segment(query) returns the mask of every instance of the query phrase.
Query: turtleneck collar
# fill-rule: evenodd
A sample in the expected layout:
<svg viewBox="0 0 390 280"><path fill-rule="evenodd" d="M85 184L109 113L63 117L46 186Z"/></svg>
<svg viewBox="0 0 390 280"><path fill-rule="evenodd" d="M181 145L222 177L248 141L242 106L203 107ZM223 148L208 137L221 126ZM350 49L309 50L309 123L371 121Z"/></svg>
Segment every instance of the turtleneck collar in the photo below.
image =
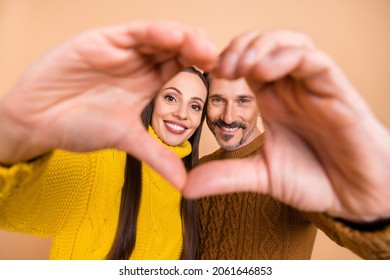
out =
<svg viewBox="0 0 390 280"><path fill-rule="evenodd" d="M218 154L218 158L223 159L227 159L244 158L250 155L259 150L259 148L263 146L264 142L264 133L262 133L262 134L246 145L240 147L234 150L225 150L221 148L215 152Z"/></svg>
<svg viewBox="0 0 390 280"><path fill-rule="evenodd" d="M162 141L155 132L153 128L149 124L148 130L149 134L160 143L167 148L172 151L181 158L183 158L190 154L192 150L192 148L191 143L187 140L181 144L177 146L171 146Z"/></svg>

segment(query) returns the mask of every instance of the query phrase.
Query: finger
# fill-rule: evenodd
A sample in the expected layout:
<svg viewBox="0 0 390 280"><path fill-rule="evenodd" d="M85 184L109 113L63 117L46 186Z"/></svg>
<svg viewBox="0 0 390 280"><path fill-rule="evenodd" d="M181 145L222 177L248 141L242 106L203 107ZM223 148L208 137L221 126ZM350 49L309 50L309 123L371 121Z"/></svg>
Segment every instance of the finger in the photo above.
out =
<svg viewBox="0 0 390 280"><path fill-rule="evenodd" d="M209 38L204 30L168 21L156 21L154 22L133 22L106 30L106 34L113 38L115 42L124 48L141 47L139 48L152 47L148 50L159 50L170 51L178 55L183 57L183 60L195 65L206 70L211 70L215 65L218 53L215 46Z"/></svg>
<svg viewBox="0 0 390 280"><path fill-rule="evenodd" d="M264 31L266 32L257 31L247 34L245 34L235 39L225 51L222 56L219 65L219 70L226 75L229 73L231 74L230 78L238 77L244 74L265 57L280 49L289 48L295 48L312 49L314 48L314 44L310 38L303 33L292 31L280 30L282 31Z"/></svg>
<svg viewBox="0 0 390 280"><path fill-rule="evenodd" d="M186 34L186 39L181 49L181 55L178 59L186 64L184 66L194 65L206 71L210 71L214 69L216 65L219 53L214 44L210 39L207 34L203 29L194 27L188 27Z"/></svg>
<svg viewBox="0 0 390 280"><path fill-rule="evenodd" d="M252 192L267 192L268 180L267 169L263 165L263 161L257 157L237 160L223 160L211 162L197 167L190 172L185 186L182 190L183 196L190 199L203 197L213 195L247 191Z"/></svg>
<svg viewBox="0 0 390 280"><path fill-rule="evenodd" d="M186 171L182 161L175 153L166 148L155 139L151 137L149 133L144 128L140 129L135 128L124 137L119 145L118 149L126 151L147 164L159 173L176 188L180 189L183 187L186 180ZM133 143L139 143L136 145Z"/></svg>
<svg viewBox="0 0 390 280"><path fill-rule="evenodd" d="M343 99L350 98L357 98L358 94L343 72L329 56L320 50L311 50L299 48L285 48L277 51L264 58L250 69L247 69L245 75L249 83L256 91L260 90L264 83L274 82L285 77L291 77L302 81L309 92L318 96L322 96L326 97L337 96Z"/></svg>
<svg viewBox="0 0 390 280"><path fill-rule="evenodd" d="M334 93L348 93L356 91L343 72L335 62L324 52L319 50L311 50L309 51L304 51L301 55L302 57L296 68L289 74L293 77L303 80L308 88L316 92L325 95L334 95Z"/></svg>
<svg viewBox="0 0 390 280"><path fill-rule="evenodd" d="M241 59L238 65L238 70L241 74L252 68L256 64L264 58L271 56L274 53L284 49L294 49L311 50L315 48L313 41L306 35L300 32L293 31L287 30L282 30L278 31L268 31L261 34L253 39L247 47L243 54Z"/></svg>
<svg viewBox="0 0 390 280"><path fill-rule="evenodd" d="M267 55L260 60L255 58L249 68L246 64L243 68L239 64L237 71L242 72L243 76L250 80L254 80L259 82L266 83L272 82L284 77L290 74L301 64L304 54L304 50L300 48L289 48L287 49L280 49ZM247 51L252 53L252 50ZM247 56L247 53L243 54Z"/></svg>
<svg viewBox="0 0 390 280"><path fill-rule="evenodd" d="M303 33L292 31L283 31L270 31L261 33L253 37L251 41L246 44L245 49L240 49L236 47L230 49L231 52L241 51L241 58L236 66L235 73L239 76L245 76L249 81L258 83L260 82L265 83L272 82L286 76L291 76L305 81L306 85L316 93L328 95L344 91L349 92L355 91L341 70L333 60L325 53L315 48L314 44L310 37ZM248 40L244 36L243 40ZM261 87L261 84L256 85Z"/></svg>
<svg viewBox="0 0 390 280"><path fill-rule="evenodd" d="M247 47L249 43L261 33L261 31L256 31L250 32L245 33L239 37L232 40L228 46L224 49L220 56L217 67L213 74L218 77L223 78L233 79L238 78L236 71L237 65L241 58L243 52Z"/></svg>

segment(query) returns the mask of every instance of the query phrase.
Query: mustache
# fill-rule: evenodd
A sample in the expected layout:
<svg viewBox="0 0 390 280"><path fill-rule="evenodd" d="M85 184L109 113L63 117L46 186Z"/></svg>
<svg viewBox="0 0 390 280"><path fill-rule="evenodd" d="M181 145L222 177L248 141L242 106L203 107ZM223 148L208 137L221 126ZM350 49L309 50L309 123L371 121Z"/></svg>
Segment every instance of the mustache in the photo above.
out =
<svg viewBox="0 0 390 280"><path fill-rule="evenodd" d="M219 119L215 120L212 120L211 123L212 125L217 126L228 128L238 128L247 129L247 125L245 123L237 122L236 121L229 124L225 123L223 120Z"/></svg>

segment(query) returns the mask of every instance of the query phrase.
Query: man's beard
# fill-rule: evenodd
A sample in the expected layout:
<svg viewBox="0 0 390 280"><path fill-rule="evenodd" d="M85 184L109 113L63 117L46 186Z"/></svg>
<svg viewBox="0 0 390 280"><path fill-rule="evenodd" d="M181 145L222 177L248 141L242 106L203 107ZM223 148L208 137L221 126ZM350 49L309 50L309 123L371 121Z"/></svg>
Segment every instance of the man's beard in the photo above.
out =
<svg viewBox="0 0 390 280"><path fill-rule="evenodd" d="M216 126L223 128L241 128L243 131L243 136L238 143L237 143L233 145L226 145L224 142L226 142L230 141L234 136L235 135L226 134L228 135L222 134L223 143L217 136L215 129L211 129L213 134L216 140L221 148L229 151L234 150L242 146L253 133L255 130L256 126L250 131L246 134L245 133L248 127L245 123L238 122L234 122L230 124L227 124L223 121L219 119L217 120L213 120L209 123L211 124L213 128Z"/></svg>

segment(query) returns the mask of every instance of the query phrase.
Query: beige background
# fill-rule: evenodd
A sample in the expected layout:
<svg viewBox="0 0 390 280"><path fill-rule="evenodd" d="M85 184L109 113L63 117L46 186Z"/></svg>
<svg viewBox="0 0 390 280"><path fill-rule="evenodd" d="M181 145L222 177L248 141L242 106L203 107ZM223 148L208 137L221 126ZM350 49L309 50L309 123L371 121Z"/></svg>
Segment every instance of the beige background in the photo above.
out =
<svg viewBox="0 0 390 280"><path fill-rule="evenodd" d="M205 1L167 0L163 1L143 0L137 1L121 0L0 0L0 97L12 86L25 68L42 53L71 36L90 28L114 24L136 19L168 19L204 27L222 50L234 35L257 28L293 28L308 32L319 46L330 54L339 63L378 116L388 125L390 124L390 113L387 109L390 99L389 91L390 83L390 1L384 0L249 0L209 0ZM50 240L14 233L0 231L0 259L46 259L48 255ZM336 245L319 232L312 259L359 259L354 254ZM201 153L206 154L216 149L217 145L206 128L202 141Z"/></svg>

